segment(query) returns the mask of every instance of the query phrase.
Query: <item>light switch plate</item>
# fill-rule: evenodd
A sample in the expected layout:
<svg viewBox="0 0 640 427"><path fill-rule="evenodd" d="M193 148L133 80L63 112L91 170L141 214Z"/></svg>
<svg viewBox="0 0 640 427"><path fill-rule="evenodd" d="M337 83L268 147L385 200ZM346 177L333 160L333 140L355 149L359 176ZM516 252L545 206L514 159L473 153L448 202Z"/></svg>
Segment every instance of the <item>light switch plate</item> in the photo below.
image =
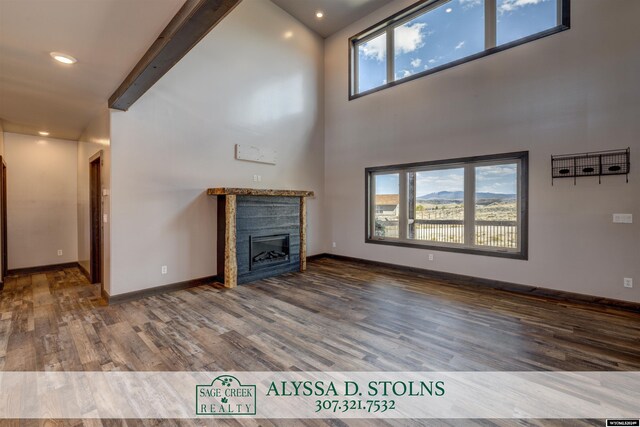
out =
<svg viewBox="0 0 640 427"><path fill-rule="evenodd" d="M613 214L613 222L616 223L622 223L629 224L633 223L633 215L631 214Z"/></svg>

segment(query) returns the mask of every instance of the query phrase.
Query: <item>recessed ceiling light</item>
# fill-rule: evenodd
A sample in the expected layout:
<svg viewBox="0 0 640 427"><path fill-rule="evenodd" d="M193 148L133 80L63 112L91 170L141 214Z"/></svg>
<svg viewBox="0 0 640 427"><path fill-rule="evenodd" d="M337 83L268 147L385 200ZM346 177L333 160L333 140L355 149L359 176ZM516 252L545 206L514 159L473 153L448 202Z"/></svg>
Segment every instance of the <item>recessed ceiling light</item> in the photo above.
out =
<svg viewBox="0 0 640 427"><path fill-rule="evenodd" d="M453 9L451 8L447 8L446 11L446 13L451 13Z"/></svg>
<svg viewBox="0 0 640 427"><path fill-rule="evenodd" d="M316 17L319 18L319 19L324 17L324 13L322 11L318 11L317 13L316 11Z"/></svg>
<svg viewBox="0 0 640 427"><path fill-rule="evenodd" d="M44 136L49 136L50 134L49 132L45 131L39 131L39 133L38 131L39 135Z"/></svg>
<svg viewBox="0 0 640 427"><path fill-rule="evenodd" d="M58 52L51 52L50 55L53 59L61 63L71 65L69 64L74 64L78 61L75 58L69 55Z"/></svg>

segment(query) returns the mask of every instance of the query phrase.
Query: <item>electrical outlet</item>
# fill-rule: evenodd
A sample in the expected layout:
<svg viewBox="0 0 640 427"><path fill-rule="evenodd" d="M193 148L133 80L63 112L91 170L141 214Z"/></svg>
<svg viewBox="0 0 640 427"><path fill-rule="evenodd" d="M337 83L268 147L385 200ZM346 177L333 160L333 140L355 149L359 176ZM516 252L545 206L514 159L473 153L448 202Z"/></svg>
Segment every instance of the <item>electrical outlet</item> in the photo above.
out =
<svg viewBox="0 0 640 427"><path fill-rule="evenodd" d="M166 275L168 273L168 269L167 266L162 266L161 269L161 273L162 275Z"/></svg>
<svg viewBox="0 0 640 427"><path fill-rule="evenodd" d="M335 248L336 248L337 244L336 246L336 242L332 242L332 247Z"/></svg>
<svg viewBox="0 0 640 427"><path fill-rule="evenodd" d="M62 256L63 255L63 251L62 250L58 250L57 253L58 256Z"/></svg>
<svg viewBox="0 0 640 427"><path fill-rule="evenodd" d="M261 175L258 175L258 182L262 182L262 178Z"/></svg>
<svg viewBox="0 0 640 427"><path fill-rule="evenodd" d="M624 287L627 288L633 288L633 279L631 278L624 278Z"/></svg>
<svg viewBox="0 0 640 427"><path fill-rule="evenodd" d="M433 254L429 254L428 257L429 261L434 261L434 256Z"/></svg>

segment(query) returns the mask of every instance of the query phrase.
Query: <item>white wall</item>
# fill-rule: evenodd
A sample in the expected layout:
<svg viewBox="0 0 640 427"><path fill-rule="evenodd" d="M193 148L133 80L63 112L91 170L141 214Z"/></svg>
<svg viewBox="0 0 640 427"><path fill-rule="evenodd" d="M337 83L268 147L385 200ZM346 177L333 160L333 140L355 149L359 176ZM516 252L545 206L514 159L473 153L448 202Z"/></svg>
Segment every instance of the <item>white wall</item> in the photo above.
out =
<svg viewBox="0 0 640 427"><path fill-rule="evenodd" d="M325 47L325 114L326 122L325 169L327 242L336 241L334 253L349 256L618 299L640 302L640 287L623 289L623 277L640 278L640 178L635 169L640 163L640 84L640 57L638 53L640 2L633 0L616 0L616 7L602 0L572 1L572 30L348 102L348 38L412 3L413 0L397 0L326 40ZM530 150L530 260L520 261L436 251L434 262L428 262L426 250L391 247L364 243L364 167L516 151ZM581 179L575 187L571 180L550 182L550 155L629 147L632 154L630 183L626 185L624 177L607 177L600 186L595 178ZM635 213L634 225L612 224L612 213Z"/></svg>
<svg viewBox="0 0 640 427"><path fill-rule="evenodd" d="M298 189L315 191L317 196L309 201L309 254L324 252L322 212L323 194L323 40L272 3L264 0L245 0L127 112L111 112L112 181L111 296L216 274L216 200L205 195L206 188L225 186ZM274 166L233 160L236 143L268 147L278 149L278 164ZM262 183L253 183L253 174L262 175ZM161 275L161 265L168 265L168 275Z"/></svg>
<svg viewBox="0 0 640 427"><path fill-rule="evenodd" d="M9 269L23 268L73 262L77 261L77 177L76 173L77 155L77 142L9 133L4 133L5 156L8 167L7 193L8 227L8 263ZM57 255L58 250L64 251L62 256Z"/></svg>
<svg viewBox="0 0 640 427"><path fill-rule="evenodd" d="M78 183L77 191L78 239L78 263L89 272L90 268L90 205L89 201L90 191L89 158L102 151L101 183L104 190L110 191L110 113L106 105L99 115L92 120L84 131L78 143L77 172ZM106 223L102 222L103 232L103 274L105 291L109 292L110 274L110 220ZM110 218L110 195L102 195L103 214Z"/></svg>

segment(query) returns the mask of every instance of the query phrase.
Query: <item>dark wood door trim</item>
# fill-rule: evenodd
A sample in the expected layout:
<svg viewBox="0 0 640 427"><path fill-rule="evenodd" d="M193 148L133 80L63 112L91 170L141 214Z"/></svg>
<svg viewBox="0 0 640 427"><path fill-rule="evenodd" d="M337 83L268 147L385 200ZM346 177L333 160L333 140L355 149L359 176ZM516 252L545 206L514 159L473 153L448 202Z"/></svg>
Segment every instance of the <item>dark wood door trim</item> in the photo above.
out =
<svg viewBox="0 0 640 427"><path fill-rule="evenodd" d="M8 274L8 248L7 225L7 168L3 157L0 155L0 204L1 202L0 211L0 226L1 232L0 245L1 263L2 281L0 281L0 291L2 288L4 279Z"/></svg>
<svg viewBox="0 0 640 427"><path fill-rule="evenodd" d="M89 229L90 233L90 275L92 283L100 283L101 289L104 289L103 244L103 233L102 184L102 150L89 159L89 209L90 225Z"/></svg>

